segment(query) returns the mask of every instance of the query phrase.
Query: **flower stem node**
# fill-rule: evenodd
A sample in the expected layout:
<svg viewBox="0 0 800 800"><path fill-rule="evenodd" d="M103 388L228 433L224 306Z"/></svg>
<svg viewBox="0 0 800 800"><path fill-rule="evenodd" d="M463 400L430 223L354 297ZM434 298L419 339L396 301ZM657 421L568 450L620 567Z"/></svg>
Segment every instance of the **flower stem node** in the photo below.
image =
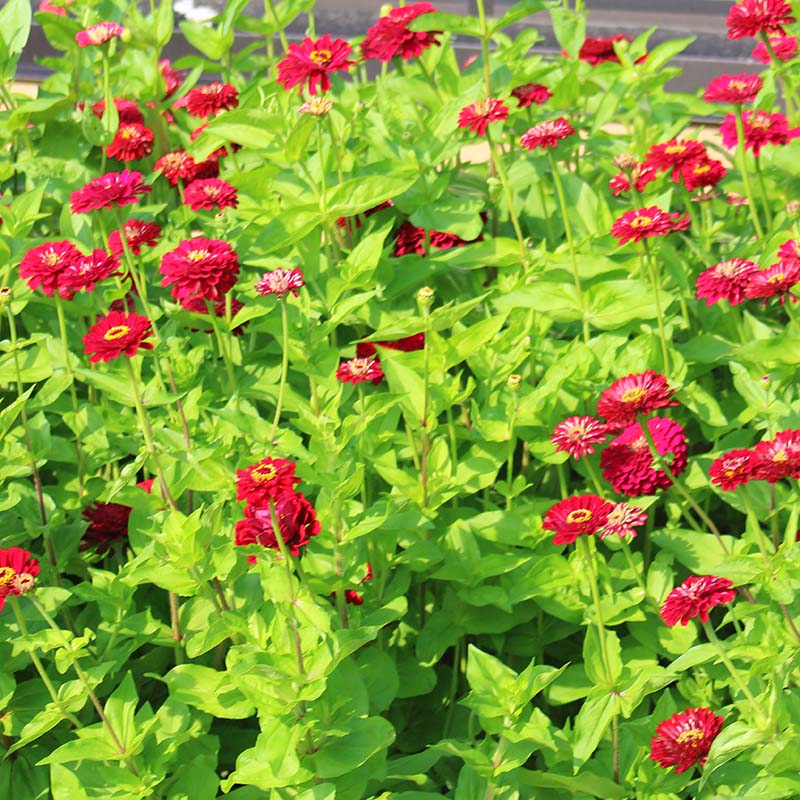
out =
<svg viewBox="0 0 800 800"><path fill-rule="evenodd" d="M517 373L513 373L508 377L506 387L509 391L515 393L519 391L521 386L522 380L522 376Z"/></svg>
<svg viewBox="0 0 800 800"><path fill-rule="evenodd" d="M13 298L13 292L11 288L6 286L2 286L4 287L0 287L0 312L4 311L10 304Z"/></svg>
<svg viewBox="0 0 800 800"><path fill-rule="evenodd" d="M418 304L423 311L424 312L428 310L433 304L435 297L435 290L429 287L425 286L418 291L416 299Z"/></svg>

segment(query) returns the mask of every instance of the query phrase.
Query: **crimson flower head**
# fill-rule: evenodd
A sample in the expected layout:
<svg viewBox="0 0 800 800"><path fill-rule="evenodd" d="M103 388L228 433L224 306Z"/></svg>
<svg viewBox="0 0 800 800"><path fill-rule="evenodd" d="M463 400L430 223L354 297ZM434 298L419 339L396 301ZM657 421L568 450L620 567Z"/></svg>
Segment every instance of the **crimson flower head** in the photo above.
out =
<svg viewBox="0 0 800 800"><path fill-rule="evenodd" d="M647 521L648 515L640 508L623 501L615 504L606 522L598 532L598 536L602 539L608 536L615 535L621 538L629 537L633 538L637 536L636 526L640 526Z"/></svg>
<svg viewBox="0 0 800 800"><path fill-rule="evenodd" d="M674 390L670 388L664 376L651 370L640 373L633 373L617 380L609 387L602 392L597 408L597 415L605 418L609 425L626 425L634 421L638 414L647 414L657 409L679 405L673 398Z"/></svg>
<svg viewBox="0 0 800 800"><path fill-rule="evenodd" d="M671 591L663 602L660 615L667 626L671 627L679 623L685 627L692 618L699 617L701 622L707 622L709 618L709 610L715 606L732 602L735 597L735 592L732 588L733 584L729 579L712 576L690 576L682 584Z"/></svg>
<svg viewBox="0 0 800 800"><path fill-rule="evenodd" d="M376 359L370 358L361 358L357 357L346 361L342 361L336 372L336 378L343 383L350 383L354 385L362 382L369 381L376 383L380 383L384 376L380 363Z"/></svg>
<svg viewBox="0 0 800 800"><path fill-rule="evenodd" d="M156 247L162 228L158 224L135 219L129 219L123 225L124 233L128 248L133 255L140 255L143 247ZM109 234L109 249L115 257L120 258L124 252L123 245L119 229L116 229Z"/></svg>
<svg viewBox="0 0 800 800"><path fill-rule="evenodd" d="M509 110L502 100L497 98L487 98L471 104L461 109L458 119L458 126L474 131L479 136L485 135L489 123L507 119Z"/></svg>
<svg viewBox="0 0 800 800"><path fill-rule="evenodd" d="M157 160L154 166L154 170L160 170L167 179L171 185L175 186L182 180L190 180L195 177L197 169L197 165L194 159L184 150L179 150L166 153Z"/></svg>
<svg viewBox="0 0 800 800"><path fill-rule="evenodd" d="M557 545L574 543L579 536L596 534L606 523L615 506L596 495L587 494L567 498L553 505L545 515L542 525L543 530L548 530L556 533L551 543Z"/></svg>
<svg viewBox="0 0 800 800"><path fill-rule="evenodd" d="M738 104L748 103L753 101L763 86L763 81L760 76L742 73L735 75L723 74L711 81L706 88L703 99L707 102L718 102Z"/></svg>
<svg viewBox="0 0 800 800"><path fill-rule="evenodd" d="M594 452L593 445L604 442L608 434L608 429L606 424L590 416L572 416L555 426L552 434L551 439L557 451L566 452L576 460Z"/></svg>
<svg viewBox="0 0 800 800"><path fill-rule="evenodd" d="M374 25L369 28L361 45L361 55L364 60L375 59L386 62L397 56L405 60L419 57L423 51L433 45L439 45L436 31L413 32L409 30L409 23L422 15L437 11L435 7L425 1L398 8L393 8Z"/></svg>
<svg viewBox="0 0 800 800"><path fill-rule="evenodd" d="M237 470L237 500L244 500L250 505L267 506L270 500L275 500L285 493L294 491L294 485L300 482L300 478L295 476L296 462L286 459L266 457L257 463L249 466L243 470Z"/></svg>
<svg viewBox="0 0 800 800"><path fill-rule="evenodd" d="M37 10L44 13L49 13L61 16L66 16L66 9L63 7L50 2L50 0L40 0Z"/></svg>
<svg viewBox="0 0 800 800"><path fill-rule="evenodd" d="M800 261L780 261L766 269L752 272L745 288L745 296L749 299L762 299L762 308L770 298L777 296L780 304L784 306L787 296L793 304L799 301L791 291L800 280Z"/></svg>
<svg viewBox="0 0 800 800"><path fill-rule="evenodd" d="M593 66L606 62L614 62L619 63L619 58L614 49L614 42L619 41L632 41L631 36L620 33L615 34L610 37L593 37L587 36L578 54L579 59L585 61Z"/></svg>
<svg viewBox="0 0 800 800"><path fill-rule="evenodd" d="M800 479L800 430L791 429L778 432L774 438L760 442L755 446L753 456L753 477L773 484L784 478Z"/></svg>
<svg viewBox="0 0 800 800"><path fill-rule="evenodd" d="M165 89L165 97L169 97L177 91L182 84L185 74L173 67L168 59L163 59L158 62L158 68L164 81Z"/></svg>
<svg viewBox="0 0 800 800"><path fill-rule="evenodd" d="M211 116L223 110L229 110L238 107L238 92L236 88L229 84L216 81L208 85L196 87L190 90L183 99L181 105L185 105L186 109L190 116L203 119Z"/></svg>
<svg viewBox="0 0 800 800"><path fill-rule="evenodd" d="M701 765L705 763L712 744L722 728L724 719L709 709L710 708L690 708L663 721L657 726L655 735L651 741L651 751L650 758L664 768L677 767L676 773L683 773L697 764Z"/></svg>
<svg viewBox="0 0 800 800"><path fill-rule="evenodd" d="M609 186L615 196L628 192L631 188L631 179L633 182L633 187L636 192L642 193L647 185L657 178L657 169L652 165L644 163L634 163L631 167L629 173L621 172L610 179Z"/></svg>
<svg viewBox="0 0 800 800"><path fill-rule="evenodd" d="M134 357L139 349L153 349L153 344L144 340L152 334L150 319L134 313L126 314L124 312L110 311L107 316L98 320L83 337L84 353L90 356L90 362L95 363L101 361L108 362L122 355Z"/></svg>
<svg viewBox="0 0 800 800"><path fill-rule="evenodd" d="M665 236L676 231L683 231L688 229L690 220L688 214L682 216L678 213L668 213L656 206L626 212L613 223L611 230L612 235L620 240L617 244L621 246L630 241L638 242L645 238L660 236Z"/></svg>
<svg viewBox="0 0 800 800"><path fill-rule="evenodd" d="M117 110L120 125L132 123L144 124L144 120L143 116L135 102L122 98L114 97L113 101ZM98 118L102 118L105 110L105 100L100 100L91 105L91 109L94 115Z"/></svg>
<svg viewBox="0 0 800 800"><path fill-rule="evenodd" d="M395 235L395 242L392 255L396 257L411 254L426 255L426 238L431 247L439 249L448 249L465 245L475 241L482 241L482 233L474 240L467 241L452 233L432 230L427 231L421 227L415 226L408 219L402 223Z"/></svg>
<svg viewBox="0 0 800 800"><path fill-rule="evenodd" d="M197 237L181 242L178 246L164 255L159 268L163 276L162 287L172 286L171 294L185 308L194 301L199 300L217 302L235 285L238 276L239 268L238 256L228 243L220 240Z"/></svg>
<svg viewBox="0 0 800 800"><path fill-rule="evenodd" d="M778 146L785 144L800 135L800 127L790 129L787 117L779 112L773 113L758 110L744 112L742 118L745 143L745 148L753 151L754 156L759 156L762 147L768 144ZM726 147L733 149L738 143L738 133L736 127L736 117L732 114L727 114L720 127L723 143Z"/></svg>
<svg viewBox="0 0 800 800"><path fill-rule="evenodd" d="M527 150L555 148L561 140L565 139L575 134L574 127L563 117L537 124L527 130L520 138L520 146Z"/></svg>
<svg viewBox="0 0 800 800"><path fill-rule="evenodd" d="M754 451L747 449L736 449L725 453L713 461L709 470L709 475L712 484L718 485L724 491L730 491L746 483L755 478L755 469L757 461Z"/></svg>
<svg viewBox="0 0 800 800"><path fill-rule="evenodd" d="M189 206L193 211L223 209L231 207L235 208L238 204L237 189L227 182L213 177L208 179L196 179L189 184L184 191L183 204Z"/></svg>
<svg viewBox="0 0 800 800"><path fill-rule="evenodd" d="M758 265L751 261L739 258L732 258L719 263L701 273L696 280L696 291L697 299L705 299L708 306L725 299L733 306L743 302L746 296L745 292L752 276L759 271Z"/></svg>
<svg viewBox="0 0 800 800"><path fill-rule="evenodd" d="M360 358L368 358L376 355L378 347L404 352L412 352L424 349L425 343L425 337L424 333L420 333L394 340L386 340L371 342L359 342L356 346L356 355Z"/></svg>
<svg viewBox="0 0 800 800"><path fill-rule="evenodd" d="M66 299L72 299L76 293L82 290L87 291L92 291L96 284L115 274L119 266L117 258L101 249L94 249L91 254L83 256L65 268L58 276L58 289L60 296Z"/></svg>
<svg viewBox="0 0 800 800"><path fill-rule="evenodd" d="M71 193L70 206L73 213L85 213L102 208L109 208L137 203L142 195L152 191L152 187L144 184L142 173L135 171L124 169L120 172L111 172L90 181L82 188Z"/></svg>
<svg viewBox="0 0 800 800"><path fill-rule="evenodd" d="M28 251L20 262L19 269L20 277L26 280L30 289L35 291L40 285L45 296L52 296L58 288L60 275L69 267L83 258L83 254L72 244L65 240L54 242L48 242L33 248Z"/></svg>
<svg viewBox="0 0 800 800"><path fill-rule="evenodd" d="M728 39L734 39L755 37L762 32L769 34L778 33L784 33L783 26L790 23L795 22L790 4L784 0L742 0L730 7L726 23L728 30Z"/></svg>
<svg viewBox="0 0 800 800"><path fill-rule="evenodd" d="M284 295L290 292L298 298L298 289L302 288L305 284L302 272L299 268L280 268L273 271L264 273L255 285L256 292L262 296L275 295L278 300L282 299Z"/></svg>
<svg viewBox="0 0 800 800"><path fill-rule="evenodd" d="M769 37L769 42L776 59L783 62L792 60L797 56L798 50L798 42L797 37L789 35L778 34ZM763 41L759 41L752 52L752 57L761 63L768 65L772 60L770 53Z"/></svg>
<svg viewBox="0 0 800 800"><path fill-rule="evenodd" d="M721 161L714 159L704 159L682 166L680 176L688 191L694 191L699 188L706 187L715 187L725 176L728 173Z"/></svg>
<svg viewBox="0 0 800 800"><path fill-rule="evenodd" d="M132 122L120 124L120 125L112 141L106 146L106 153L108 157L121 161L126 162L143 158L152 152L154 139L153 131L139 123Z"/></svg>
<svg viewBox="0 0 800 800"><path fill-rule="evenodd" d="M96 46L101 45L122 34L123 30L122 26L113 22L101 22L76 33L75 38L80 47Z"/></svg>
<svg viewBox="0 0 800 800"><path fill-rule="evenodd" d="M0 549L0 611L4 606L7 595L19 596L32 590L35 586L35 577L41 572L38 560L32 557L30 552L18 547L11 547L7 549Z"/></svg>
<svg viewBox="0 0 800 800"><path fill-rule="evenodd" d="M277 82L287 90L299 85L299 93L301 93L307 81L309 94L316 95L320 89L323 93L331 87L329 73L341 70L346 71L357 63L349 59L353 48L341 38L333 39L328 33L316 40L306 36L301 44L291 43L283 59L277 65Z"/></svg>
<svg viewBox="0 0 800 800"><path fill-rule="evenodd" d="M524 108L529 107L534 104L541 105L553 96L549 88L542 84L534 83L528 83L515 87L511 91L511 95L517 99L518 103L518 108Z"/></svg>
<svg viewBox="0 0 800 800"><path fill-rule="evenodd" d="M699 160L708 160L708 154L705 146L700 141L688 139L671 139L669 141L651 146L647 151L644 163L655 167L662 172L672 171L672 178L675 182L679 181L682 167Z"/></svg>
<svg viewBox="0 0 800 800"><path fill-rule="evenodd" d="M112 549L112 543L128 538L128 523L132 508L126 504L95 502L94 504L83 509L82 516L90 523L81 539L80 550L95 549L97 553L104 554Z"/></svg>
<svg viewBox="0 0 800 800"><path fill-rule="evenodd" d="M600 464L603 476L611 485L615 492L631 497L653 494L658 489L665 489L672 485L670 477L663 469L656 469L648 443L640 423L636 422L625 429L622 434L612 441L602 452ZM680 424L670 419L654 417L647 420L648 430L656 446L656 450L667 464L673 476L679 476L687 466L687 445L684 430Z"/></svg>

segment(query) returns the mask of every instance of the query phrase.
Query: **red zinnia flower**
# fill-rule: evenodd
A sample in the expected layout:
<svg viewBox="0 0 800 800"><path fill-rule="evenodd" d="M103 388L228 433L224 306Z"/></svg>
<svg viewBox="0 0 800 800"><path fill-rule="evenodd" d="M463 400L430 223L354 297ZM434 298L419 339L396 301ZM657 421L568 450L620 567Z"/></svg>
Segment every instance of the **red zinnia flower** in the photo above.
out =
<svg viewBox="0 0 800 800"><path fill-rule="evenodd" d="M354 385L366 381L371 381L378 384L384 376L380 363L376 360L371 358L359 358L357 357L346 361L342 361L336 372L336 378L344 383L351 383Z"/></svg>
<svg viewBox="0 0 800 800"><path fill-rule="evenodd" d="M236 208L238 204L237 190L230 183L214 178L208 179L198 179L191 182L184 192L183 204L189 206L193 211L204 210L224 209L230 207Z"/></svg>
<svg viewBox="0 0 800 800"><path fill-rule="evenodd" d="M128 523L132 508L125 504L96 502L91 506L83 509L82 516L90 523L81 539L80 550L94 548L98 554L104 554L112 549L112 542L126 539L128 535Z"/></svg>
<svg viewBox="0 0 800 800"><path fill-rule="evenodd" d="M351 46L341 38L332 39L328 33L315 41L306 36L301 44L290 43L287 53L277 66L277 82L287 90L297 85L301 94L307 81L309 94L316 95L319 89L323 92L330 90L329 73L340 70L347 70L356 63L348 59L352 52Z"/></svg>
<svg viewBox="0 0 800 800"><path fill-rule="evenodd" d="M755 446L753 454L753 478L767 481L773 484L784 478L800 479L800 430L789 429L777 433L774 439L761 441Z"/></svg>
<svg viewBox="0 0 800 800"><path fill-rule="evenodd" d="M182 84L185 73L182 72L172 67L168 59L158 61L158 68L164 80L165 88L164 96L168 97L175 93Z"/></svg>
<svg viewBox="0 0 800 800"><path fill-rule="evenodd" d="M724 178L727 173L726 169L720 160L712 159L704 159L685 165L681 169L681 177L686 187L690 192L702 187L711 187L715 186Z"/></svg>
<svg viewBox="0 0 800 800"><path fill-rule="evenodd" d="M784 306L787 295L794 304L799 300L791 291L800 279L800 262L781 261L763 270L753 271L745 288L745 295L748 299L763 298L762 307L766 306L768 299L777 295L780 304Z"/></svg>
<svg viewBox="0 0 800 800"><path fill-rule="evenodd" d="M677 713L657 726L655 735L652 739L650 758L664 768L677 766L676 773L683 773L696 764L705 764L711 745L723 726L724 719L707 708L689 708L683 712Z"/></svg>
<svg viewBox="0 0 800 800"><path fill-rule="evenodd" d="M426 232L424 228L415 226L409 221L404 221L397 232L392 255L398 257L409 254L425 255L425 248ZM473 240L467 241L452 233L430 230L427 235L430 246L440 249L448 249L465 245L482 239L482 234Z"/></svg>
<svg viewBox="0 0 800 800"><path fill-rule="evenodd" d="M679 623L685 627L691 618L698 617L702 623L709 621L709 610L715 606L732 602L735 597L735 592L732 588L733 582L728 579L712 576L690 576L682 584L671 591L663 602L660 615L666 625L671 627Z"/></svg>
<svg viewBox="0 0 800 800"><path fill-rule="evenodd" d="M790 23L795 22L790 4L784 0L742 0L730 8L726 23L728 27L728 38L733 39L755 37L763 31L768 34L775 33L783 33L783 26Z"/></svg>
<svg viewBox="0 0 800 800"><path fill-rule="evenodd" d="M11 547L7 549L0 549L0 611L4 606L6 597L10 595L18 596L32 590L35 585L35 577L41 572L38 560L31 557L31 553L18 547Z"/></svg>
<svg viewBox="0 0 800 800"><path fill-rule="evenodd" d="M631 177L633 180L633 187L637 192L642 193L647 185L657 178L657 170L653 165L643 164L634 164L630 171L630 176L623 172L619 173L610 179L608 188L612 189L614 196L618 196L622 193L630 191L631 185Z"/></svg>
<svg viewBox="0 0 800 800"><path fill-rule="evenodd" d="M393 8L374 25L369 28L361 45L361 55L363 59L376 59L387 62L397 55L406 60L420 56L423 51L432 45L440 45L436 37L437 31L411 32L408 27L410 22L422 15L436 11L435 7L425 1L398 8Z"/></svg>
<svg viewBox="0 0 800 800"><path fill-rule="evenodd" d="M718 485L723 491L731 491L755 478L754 470L756 465L755 453L751 450L745 449L735 449L714 460L709 470L709 474L712 484Z"/></svg>
<svg viewBox="0 0 800 800"><path fill-rule="evenodd" d="M520 146L528 150L532 150L538 147L544 150L550 147L555 148L560 141L576 133L574 128L563 116L554 120L549 120L538 124L528 129L520 139Z"/></svg>
<svg viewBox="0 0 800 800"><path fill-rule="evenodd" d="M511 90L511 95L518 100L518 108L525 108L531 106L532 104L541 105L553 96L551 90L543 84L533 83L527 83L516 87Z"/></svg>
<svg viewBox="0 0 800 800"><path fill-rule="evenodd" d="M97 321L83 337L84 353L90 356L90 362L95 363L101 360L107 362L124 354L128 357L133 357L139 348L152 350L153 344L144 340L152 334L150 320L135 313L127 314L111 310L107 316Z"/></svg>
<svg viewBox="0 0 800 800"><path fill-rule="evenodd" d="M679 182L681 170L684 166L699 160L708 160L708 154L706 148L700 141L688 139L672 139L664 143L654 145L649 148L646 154L644 163L655 167L662 172L672 171L672 178L675 182Z"/></svg>
<svg viewBox="0 0 800 800"><path fill-rule="evenodd" d="M285 493L294 491L294 484L300 483L300 478L295 476L296 462L286 459L266 457L257 463L242 470L237 470L237 500L245 500L249 505L266 506L270 499L276 500Z"/></svg>
<svg viewBox="0 0 800 800"><path fill-rule="evenodd" d="M172 186L177 185L181 179L186 180L190 180L195 176L197 169L197 165L193 157L183 150L178 150L167 153L157 160L154 166L154 170L160 170Z"/></svg>
<svg viewBox="0 0 800 800"><path fill-rule="evenodd" d="M647 414L656 409L679 405L672 398L675 392L669 386L664 376L651 370L640 373L633 373L617 380L609 387L602 392L597 408L598 416L605 417L609 425L626 425L634 421L638 414Z"/></svg>
<svg viewBox="0 0 800 800"><path fill-rule="evenodd" d="M94 46L103 44L122 34L123 28L119 24L112 22L102 22L97 24L76 33L75 38L80 47Z"/></svg>
<svg viewBox="0 0 800 800"><path fill-rule="evenodd" d="M114 97L113 99L118 115L119 125L135 123L138 124L143 124L144 120L143 116L135 102L122 98ZM105 100L101 100L92 104L91 108L94 115L98 118L102 118L105 108Z"/></svg>
<svg viewBox="0 0 800 800"><path fill-rule="evenodd" d="M578 58L594 66L604 62L614 62L619 63L619 58L614 50L613 43L617 41L632 41L631 37L621 33L606 37L593 37L587 36L578 54Z"/></svg>
<svg viewBox="0 0 800 800"><path fill-rule="evenodd" d="M775 56L778 60L783 62L791 60L796 57L798 50L798 41L796 36L778 34L769 38L770 45ZM751 54L753 58L764 64L770 64L772 59L769 51L763 41L759 41Z"/></svg>
<svg viewBox="0 0 800 800"><path fill-rule="evenodd" d="M117 259L112 255L101 249L94 249L92 253L81 257L61 272L58 277L58 289L60 296L66 299L72 299L77 292L83 290L92 291L97 283L115 274L119 266Z"/></svg>
<svg viewBox="0 0 800 800"><path fill-rule="evenodd" d="M54 242L49 242L30 249L22 259L19 266L19 273L21 278L27 280L30 289L34 290L41 285L43 293L47 296L52 296L58 287L59 277L68 267L82 259L83 255L75 246L66 240Z"/></svg>
<svg viewBox="0 0 800 800"><path fill-rule="evenodd" d="M125 162L140 159L152 153L154 138L153 132L148 128L138 123L126 123L120 125L112 141L106 148L106 156Z"/></svg>
<svg viewBox="0 0 800 800"><path fill-rule="evenodd" d="M743 73L735 75L724 74L712 80L705 89L704 100L708 102L720 102L738 104L748 103L753 101L763 86L763 79L759 76Z"/></svg>
<svg viewBox="0 0 800 800"><path fill-rule="evenodd" d="M551 542L556 545L574 543L580 535L590 535L599 531L607 521L610 513L615 506L596 495L587 494L570 497L557 503L549 509L543 520L542 526L543 530L550 530L556 534Z"/></svg>
<svg viewBox="0 0 800 800"><path fill-rule="evenodd" d="M262 296L274 294L279 301L284 295L290 292L298 298L298 289L305 286L302 271L297 268L280 268L273 271L264 273L255 285L256 292Z"/></svg>
<svg viewBox="0 0 800 800"><path fill-rule="evenodd" d="M758 110L743 112L743 126L745 142L745 148L753 151L754 156L759 156L762 146L769 144L778 146L784 144L800 135L800 127L790 129L786 116L780 113L771 113ZM736 129L736 117L732 114L728 114L720 126L723 144L730 149L735 148L738 142L738 133Z"/></svg>
<svg viewBox="0 0 800 800"><path fill-rule="evenodd" d="M217 81L205 86L193 87L182 100L189 115L199 118L206 118L221 111L236 108L238 104L238 92L236 88L229 84Z"/></svg>
<svg viewBox="0 0 800 800"><path fill-rule="evenodd" d="M572 416L555 426L551 438L556 450L566 452L577 460L589 454L595 453L593 445L605 441L608 434L607 425L590 416Z"/></svg>
<svg viewBox="0 0 800 800"><path fill-rule="evenodd" d="M605 478L617 493L629 496L652 494L658 489L667 489L672 483L667 473L654 467L654 462L640 423L636 421L602 451L600 465ZM670 419L655 417L647 420L648 428L660 456L671 454L672 458L666 460L673 475L677 477L683 472L687 464L687 446L684 431L680 424Z"/></svg>
<svg viewBox="0 0 800 800"><path fill-rule="evenodd" d="M469 129L481 136L485 134L489 123L507 119L509 110L502 100L497 98L487 98L469 105L461 109L458 119L458 127Z"/></svg>
<svg viewBox="0 0 800 800"><path fill-rule="evenodd" d="M728 300L732 306L741 303L745 298L745 291L750 281L751 276L759 271L758 265L751 261L739 258L732 258L717 264L701 273L696 280L696 287L697 299L705 299L708 306L713 304L723 299Z"/></svg>
<svg viewBox="0 0 800 800"><path fill-rule="evenodd" d="M647 521L648 515L639 507L633 506L626 502L620 502L615 504L602 528L598 531L598 535L601 539L611 535L616 535L621 538L629 536L633 538L638 536L634 526L642 525Z"/></svg>
<svg viewBox="0 0 800 800"><path fill-rule="evenodd" d="M368 358L376 355L376 347L378 347L405 352L411 352L421 350L425 347L425 337L424 333L419 333L413 335L395 340L387 340L371 342L359 342L356 346L356 354L358 358Z"/></svg>
<svg viewBox="0 0 800 800"><path fill-rule="evenodd" d="M171 293L185 308L189 302L199 299L217 302L236 284L239 269L239 264L237 254L228 243L220 240L197 237L192 239L183 241L174 249L163 256L161 261L160 270L163 276L162 286L172 286Z"/></svg>
<svg viewBox="0 0 800 800"><path fill-rule="evenodd" d="M140 172L124 169L120 172L111 172L91 180L82 188L71 193L70 206L73 213L85 213L102 208L111 208L115 205L120 206L137 203L142 195L152 191L152 187L143 183L143 177Z"/></svg>
<svg viewBox="0 0 800 800"><path fill-rule="evenodd" d="M140 255L143 246L156 247L162 227L156 224L135 219L130 219L124 223L123 227L128 248L133 255ZM116 229L109 234L109 251L118 258L124 254L123 245L119 229Z"/></svg>
<svg viewBox="0 0 800 800"><path fill-rule="evenodd" d="M41 0L38 6L37 11L45 13L49 13L61 16L65 16L66 12L65 8L54 4L47 0Z"/></svg>
<svg viewBox="0 0 800 800"><path fill-rule="evenodd" d="M682 216L678 213L668 213L655 206L626 212L613 223L610 234L619 239L618 245L622 246L629 241L639 242L644 238L659 236L665 236L673 232L687 230L689 226L690 219L688 214Z"/></svg>
<svg viewBox="0 0 800 800"><path fill-rule="evenodd" d="M800 240L791 239L780 245L778 252L778 256L781 261L788 262L800 261Z"/></svg>

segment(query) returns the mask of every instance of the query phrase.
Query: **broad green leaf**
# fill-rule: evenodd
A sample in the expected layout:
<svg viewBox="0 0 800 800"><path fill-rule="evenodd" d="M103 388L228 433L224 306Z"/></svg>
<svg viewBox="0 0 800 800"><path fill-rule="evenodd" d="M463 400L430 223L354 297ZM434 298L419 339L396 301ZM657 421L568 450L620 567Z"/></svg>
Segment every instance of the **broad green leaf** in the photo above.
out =
<svg viewBox="0 0 800 800"><path fill-rule="evenodd" d="M324 779L333 778L347 774L362 765L372 756L389 747L395 739L394 727L386 720L379 717L370 717L365 719L351 718L345 726L346 733L339 738L329 737L321 748L313 756L316 776Z"/></svg>
<svg viewBox="0 0 800 800"><path fill-rule="evenodd" d="M253 706L236 687L226 672L221 672L196 664L183 664L173 668L164 678L170 690L170 695L173 699L198 708L217 717L228 719L242 719L251 716L254 712Z"/></svg>

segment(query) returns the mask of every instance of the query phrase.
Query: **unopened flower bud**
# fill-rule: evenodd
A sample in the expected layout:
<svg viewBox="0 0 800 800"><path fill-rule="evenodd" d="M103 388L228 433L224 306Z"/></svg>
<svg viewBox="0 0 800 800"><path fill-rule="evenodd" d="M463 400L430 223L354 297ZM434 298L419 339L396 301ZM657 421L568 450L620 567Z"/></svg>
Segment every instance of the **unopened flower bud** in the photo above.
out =
<svg viewBox="0 0 800 800"><path fill-rule="evenodd" d="M518 392L520 388L522 380L522 375L515 373L508 376L507 383L507 389L512 392Z"/></svg>
<svg viewBox="0 0 800 800"><path fill-rule="evenodd" d="M13 298L13 294L10 287L0 287L0 311L4 311Z"/></svg>
<svg viewBox="0 0 800 800"><path fill-rule="evenodd" d="M420 289L417 294L417 302L421 308L426 309L430 308L434 302L435 294L435 290L426 286Z"/></svg>
<svg viewBox="0 0 800 800"><path fill-rule="evenodd" d="M327 98L320 96L315 96L310 100L303 103L298 109L298 113L310 115L318 117L324 117L330 111L333 106L333 101Z"/></svg>
<svg viewBox="0 0 800 800"><path fill-rule="evenodd" d="M786 213L790 215L796 215L800 214L800 200L794 200L790 201L786 203L785 208Z"/></svg>
<svg viewBox="0 0 800 800"><path fill-rule="evenodd" d="M628 153L623 153L614 158L613 162L617 168L624 171L628 171L634 168L637 163L634 157Z"/></svg>
<svg viewBox="0 0 800 800"><path fill-rule="evenodd" d="M31 591L35 588L35 577L28 573L19 573L14 580L14 588L21 594L25 594Z"/></svg>

